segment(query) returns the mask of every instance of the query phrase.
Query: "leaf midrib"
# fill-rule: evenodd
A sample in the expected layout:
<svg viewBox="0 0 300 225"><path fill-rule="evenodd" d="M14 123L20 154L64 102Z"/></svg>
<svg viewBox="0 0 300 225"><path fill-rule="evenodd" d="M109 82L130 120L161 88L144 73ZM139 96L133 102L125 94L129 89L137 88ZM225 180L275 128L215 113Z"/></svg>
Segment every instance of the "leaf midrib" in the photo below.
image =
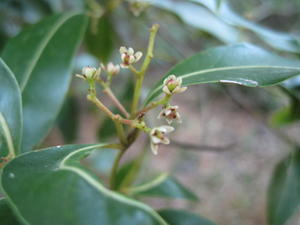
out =
<svg viewBox="0 0 300 225"><path fill-rule="evenodd" d="M282 69L295 70L299 70L299 74L300 72L300 67L296 67L280 66L258 66L254 65L252 66L235 66L225 67L221 67L210 69L206 69L193 72L182 75L178 75L177 77L181 77L183 79L197 75L207 73L219 71L233 70L244 69L256 69L254 68L261 69ZM163 84L160 84L151 94L151 96L156 93L158 92L158 90L162 88ZM171 74L170 72L169 74Z"/></svg>
<svg viewBox="0 0 300 225"><path fill-rule="evenodd" d="M14 84L16 89L17 89L18 95L18 97L20 101L19 114L21 123L19 129L20 129L19 132L20 137L19 138L19 142L14 145L14 149L16 154L18 154L19 153L22 140L23 134L23 115L22 102L21 98L22 99L20 86L18 85L18 81L17 81L13 72L12 71L3 59L0 56L0 62L7 71L10 76L10 78Z"/></svg>
<svg viewBox="0 0 300 225"><path fill-rule="evenodd" d="M20 83L20 88L22 93L26 87L26 86L35 67L43 52L47 45L55 34L58 29L70 18L76 15L77 14L79 14L79 12L71 12L73 13L66 14L59 18L55 25L51 28L45 36L44 40L40 43L40 45L35 53L33 59L32 57L32 61L27 68L27 69L24 73L24 78L22 83Z"/></svg>
<svg viewBox="0 0 300 225"><path fill-rule="evenodd" d="M109 190L105 188L102 184L87 173L85 171L78 167L67 165L68 159L69 159L73 156L82 151L86 151L92 149L99 148L103 148L108 147L102 144L101 144L98 145L90 146L78 149L79 150L74 151L66 156L61 162L59 166L60 171L61 170L67 170L72 172L79 176L89 183L92 186L105 195L110 197L111 198L128 204L129 205L135 206L142 209L150 214L156 219L163 225L168 225L159 214L154 211L153 209L146 205L142 203L132 200L121 195L115 192Z"/></svg>

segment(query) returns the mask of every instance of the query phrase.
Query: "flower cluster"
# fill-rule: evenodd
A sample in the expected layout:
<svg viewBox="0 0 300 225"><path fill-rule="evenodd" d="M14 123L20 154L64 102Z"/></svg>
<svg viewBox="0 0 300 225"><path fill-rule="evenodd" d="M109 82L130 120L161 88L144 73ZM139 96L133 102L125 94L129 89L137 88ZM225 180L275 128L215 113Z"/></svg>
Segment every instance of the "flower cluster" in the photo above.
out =
<svg viewBox="0 0 300 225"><path fill-rule="evenodd" d="M151 145L152 152L156 155L158 150L158 145L161 144L168 144L170 143L169 139L164 135L167 133L171 132L175 129L174 128L170 126L160 126L152 129L150 133ZM182 87L182 78L178 78L174 75L172 74L165 79L163 83L163 87L162 89L165 94L170 97L172 95L184 92L187 88L188 87ZM173 106L168 103L165 103L162 110L158 115L158 119L165 119L169 125L174 121L181 123L181 117L178 111L178 106Z"/></svg>
<svg viewBox="0 0 300 225"><path fill-rule="evenodd" d="M124 68L128 68L130 65L135 63L139 61L143 55L143 53L139 51L135 52L133 48L129 47L129 48L122 46L120 49L121 59L122 63L120 65L116 64L116 65L111 62L110 62L106 65L105 65L101 63L99 68L98 69L94 67L88 66L84 67L82 70L82 74L76 74L76 76L85 80L90 81L100 79L101 69L107 73L109 77L110 77L114 76L120 72L120 67Z"/></svg>
<svg viewBox="0 0 300 225"><path fill-rule="evenodd" d="M177 77L173 74L171 74L163 81L163 85L162 90L165 95L162 99L156 102L153 102L154 106L149 108L151 109L156 107L159 105L163 105L162 109L158 116L158 119L165 119L168 125L164 125L152 128L147 127L143 120L138 117L135 119L136 123L134 127L143 130L149 134L151 142L151 146L152 152L156 155L158 152L158 146L161 144L169 144L170 140L166 136L167 133L174 131L174 127L170 126L173 122L181 123L181 117L178 111L178 105L172 105L169 103L172 96L176 94L184 92L188 87L182 87L182 77ZM143 54L139 51L135 52L133 48L129 47L129 48L122 46L120 49L121 61L122 61L120 65L116 65L111 62L105 65L101 63L98 69L94 67L87 66L82 69L82 74L77 74L77 76L88 81L90 84L90 91L95 90L94 81L98 81L105 88L109 87L112 77L119 73L121 68L130 68L132 72L137 71L134 67L129 67L133 64L139 61ZM129 115L122 105L119 104L114 96L112 96L112 100L118 104L116 104L121 112L125 112L124 115ZM105 82L100 76L102 70L107 74L107 78ZM130 120L127 120L126 124L130 123ZM125 116L128 118L130 116Z"/></svg>

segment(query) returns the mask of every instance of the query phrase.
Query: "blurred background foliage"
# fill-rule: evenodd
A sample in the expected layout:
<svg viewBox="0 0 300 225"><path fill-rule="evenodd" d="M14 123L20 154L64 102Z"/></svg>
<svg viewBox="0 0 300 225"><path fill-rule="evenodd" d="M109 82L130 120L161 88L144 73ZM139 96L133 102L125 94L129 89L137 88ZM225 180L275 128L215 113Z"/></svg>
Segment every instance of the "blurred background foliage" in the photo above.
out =
<svg viewBox="0 0 300 225"><path fill-rule="evenodd" d="M155 175L159 171L173 172L182 181L193 187L202 200L200 204L196 206L192 203L148 199L149 203L155 206L168 205L183 206L206 215L218 223L225 225L254 225L265 224L267 216L263 210L267 202L266 192L272 171L276 164L299 144L300 92L300 79L297 77L286 82L282 86L262 89L220 84L191 87L189 93L176 99L181 108L185 123L173 138L176 145L164 147L160 156L156 158L147 155L146 160L149 169L144 169L140 175L146 174ZM145 52L149 28L154 22L161 25L157 40L154 59L149 73L146 78L146 84L153 85L173 65L183 59L209 47L246 41L256 44L284 56L299 59L300 47L300 0L251 0L247 1L233 0L226 1L198 0L152 0L153 5L141 1L69 0L0 0L0 52L9 39L27 27L50 15L71 10L87 10L91 17L88 30L85 36L82 47L77 55L74 73L79 71L85 65L98 66L100 61L105 63L109 61L120 62L118 49L121 45L130 46ZM79 81L74 80L56 125L42 145L46 146L71 143L91 143L100 141L107 141L113 137L115 131L110 121L85 101L86 85ZM122 102L128 107L133 87L130 74L123 70L115 79L113 89ZM86 160L85 164L103 177L108 171L115 153L103 151ZM129 159L145 147L146 138L141 138L127 157ZM296 213L289 223L295 225L300 223ZM155 124L155 114L149 118L149 123ZM273 178L272 183L278 182Z"/></svg>

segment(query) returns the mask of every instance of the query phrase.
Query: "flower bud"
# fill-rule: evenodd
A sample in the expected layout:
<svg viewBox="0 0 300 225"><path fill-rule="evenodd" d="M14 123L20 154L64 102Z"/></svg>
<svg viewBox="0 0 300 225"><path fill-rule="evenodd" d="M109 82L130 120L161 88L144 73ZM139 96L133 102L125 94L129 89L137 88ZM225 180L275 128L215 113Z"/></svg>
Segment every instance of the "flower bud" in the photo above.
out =
<svg viewBox="0 0 300 225"><path fill-rule="evenodd" d="M99 78L101 72L101 68L96 69L95 67L85 66L87 67L83 67L82 72L82 74L76 74L77 77L87 80L94 80Z"/></svg>
<svg viewBox="0 0 300 225"><path fill-rule="evenodd" d="M181 77L177 77L174 75L170 75L164 80L163 84L164 84L163 88L163 92L167 94L168 95L170 95L184 92L187 88L188 87L181 87L182 82L182 78Z"/></svg>
<svg viewBox="0 0 300 225"><path fill-rule="evenodd" d="M111 62L109 62L106 66L103 64L101 64L101 68L108 73L108 74L113 76L120 72L120 67L119 65L115 65Z"/></svg>

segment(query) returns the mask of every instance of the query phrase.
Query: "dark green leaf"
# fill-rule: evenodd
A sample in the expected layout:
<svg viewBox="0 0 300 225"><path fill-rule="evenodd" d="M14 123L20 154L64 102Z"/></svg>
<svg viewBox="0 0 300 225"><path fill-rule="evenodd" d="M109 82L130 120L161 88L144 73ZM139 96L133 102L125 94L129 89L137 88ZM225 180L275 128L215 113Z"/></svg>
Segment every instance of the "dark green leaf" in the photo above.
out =
<svg viewBox="0 0 300 225"><path fill-rule="evenodd" d="M171 177L166 174L162 174L155 179L149 182L136 187L133 187L129 192L130 194L138 196L158 197L173 198L186 199L188 200L197 201L198 197L192 192L180 183L179 182L178 180L173 177Z"/></svg>
<svg viewBox="0 0 300 225"><path fill-rule="evenodd" d="M6 157L9 153L9 149L18 154L22 137L22 114L21 97L20 90L18 86L17 82L13 74L4 61L0 57L0 157Z"/></svg>
<svg viewBox="0 0 300 225"><path fill-rule="evenodd" d="M266 43L273 47L273 48L281 50L290 52L299 53L300 51L300 39L292 35L287 33L274 31L270 29L257 24L244 18L233 11L230 6L228 2L224 1L218 5L218 0L190 0L190 1L198 3L205 6L211 10L223 20L230 25L237 27L241 27L249 30L253 32Z"/></svg>
<svg viewBox="0 0 300 225"><path fill-rule="evenodd" d="M275 169L269 186L268 197L268 221L270 225L281 225L285 224L290 217L299 209L300 203L300 150L298 149L291 153L289 157L286 158L277 165Z"/></svg>
<svg viewBox="0 0 300 225"><path fill-rule="evenodd" d="M118 153L118 152L112 149L104 149L101 151L95 151L88 159L89 164L96 170L98 174L109 176L110 173L113 166L114 161Z"/></svg>
<svg viewBox="0 0 300 225"><path fill-rule="evenodd" d="M140 202L131 199L105 188L98 178L81 166L80 159L87 156L91 151L101 148L108 148L111 146L98 144L99 145L80 146L72 145L60 147L54 147L21 155L8 163L3 170L1 183L6 196L10 201L10 205L14 206L14 211L23 217L27 224L34 225L60 225L64 224L81 225L85 224L92 225L122 225L126 224L135 225L168 225L155 211L148 206Z"/></svg>
<svg viewBox="0 0 300 225"><path fill-rule="evenodd" d="M1 225L21 225L21 224L17 219L8 205L6 200L3 198L1 199L0 200L0 219Z"/></svg>
<svg viewBox="0 0 300 225"><path fill-rule="evenodd" d="M140 157L138 157L126 163L121 167L117 173L116 178L116 183L115 185L117 190L121 190L131 185L135 180L138 175L140 170L138 169L140 168L143 157L141 154Z"/></svg>
<svg viewBox="0 0 300 225"><path fill-rule="evenodd" d="M163 79L172 73L179 77L182 77L183 85L186 86L203 83L213 83L218 82L238 84L251 87L275 85L287 79L300 74L300 65L299 61L284 58L270 53L253 45L244 43L242 44L237 44L221 47L213 48L199 53L181 62L171 69L154 87L148 96L146 103L148 103L162 93Z"/></svg>
<svg viewBox="0 0 300 225"><path fill-rule="evenodd" d="M103 16L97 21L92 20L91 19L89 28L87 33L85 39L86 46L89 52L95 56L101 61L105 63L107 63L114 49L115 45L115 33L113 29L113 25L110 20L111 19L107 16Z"/></svg>
<svg viewBox="0 0 300 225"><path fill-rule="evenodd" d="M66 100L59 115L57 119L58 126L64 138L65 142L66 143L70 143L76 139L77 135L78 128L79 122L79 108L77 104L76 98L72 96L69 96Z"/></svg>
<svg viewBox="0 0 300 225"><path fill-rule="evenodd" d="M45 136L55 121L70 83L71 77L71 67L75 52L78 47L86 25L86 16L72 12L53 16L35 25L29 29L25 30L17 36L9 41L2 54L3 58L14 73L19 83L21 89L23 102L23 116L24 120L23 133L26 135L22 142L22 151L27 151L40 142Z"/></svg>
<svg viewBox="0 0 300 225"><path fill-rule="evenodd" d="M216 225L216 224L198 215L190 213L185 211L172 209L164 209L158 211L159 213L166 221L168 223L171 225Z"/></svg>
<svg viewBox="0 0 300 225"><path fill-rule="evenodd" d="M186 1L177 1L177 2L169 0L163 0L165 1L157 0L152 0L151 3L157 7L171 12L178 16L182 21L194 27L209 33L225 43L233 43L239 41L239 37L240 35L238 30L224 22L207 9L199 5L196 5L190 2Z"/></svg>

